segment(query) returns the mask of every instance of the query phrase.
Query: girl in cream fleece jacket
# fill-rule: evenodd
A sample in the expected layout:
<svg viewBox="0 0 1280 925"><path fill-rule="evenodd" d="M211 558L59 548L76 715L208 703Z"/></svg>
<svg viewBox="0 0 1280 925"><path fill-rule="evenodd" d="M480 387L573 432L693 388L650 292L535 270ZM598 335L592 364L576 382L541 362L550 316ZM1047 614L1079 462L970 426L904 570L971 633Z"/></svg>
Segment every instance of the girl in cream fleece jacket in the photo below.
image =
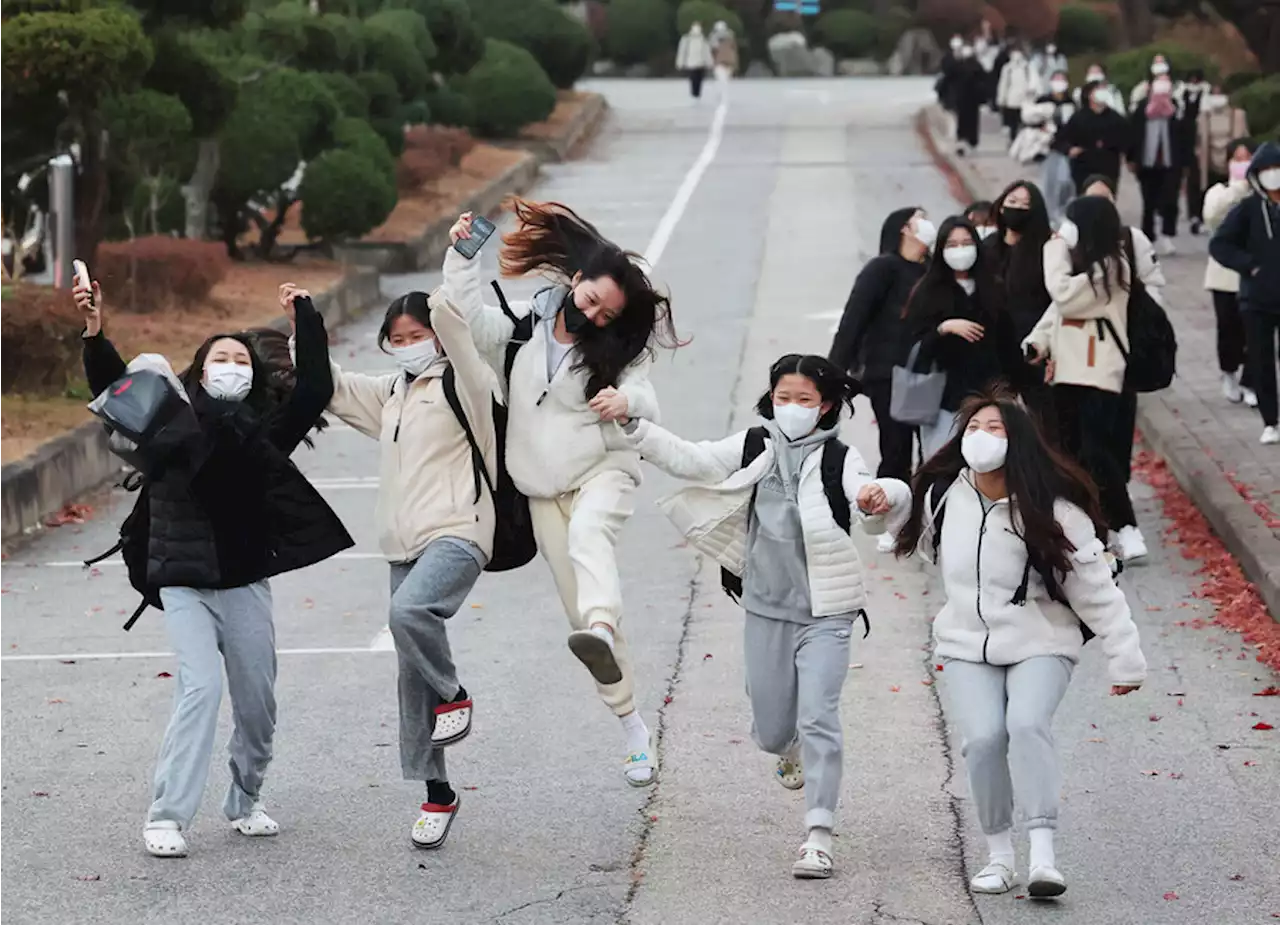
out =
<svg viewBox="0 0 1280 925"><path fill-rule="evenodd" d="M909 499L893 486L891 523L900 557L920 552L938 563L947 603L933 621L936 654L945 667L939 678L948 722L959 731L973 800L989 846L989 863L970 882L975 893L1009 892L1017 878L1011 831L1015 803L1023 814L1031 846L1028 892L1035 897L1059 896L1067 886L1056 866L1053 843L1060 798L1060 771L1052 740L1052 719L1088 637L1095 634L1108 664L1112 695L1134 692L1145 681L1146 665L1128 603L1116 582L1100 536L1105 534L1094 488L1081 470L1048 446L1027 411L1012 397L997 394L972 398L961 411L957 436L917 472Z"/></svg>
<svg viewBox="0 0 1280 925"><path fill-rule="evenodd" d="M856 520L867 533L883 533L889 493L907 495L906 485L893 479L874 481L859 452L838 442L840 411L859 391L857 382L824 357L792 354L780 358L770 370L770 387L756 407L766 424L714 442L689 443L649 421L633 420L625 426L645 459L672 475L698 483L663 501L661 507L691 544L739 580L740 591L726 578L726 589L737 595L745 610L744 658L755 740L762 749L779 757L774 775L785 788L805 788L807 836L791 869L795 878L824 879L833 873L832 827L840 790L843 759L840 695L848 670L850 641L855 622L868 619L863 567L850 528Z"/></svg>
<svg viewBox="0 0 1280 925"><path fill-rule="evenodd" d="M506 236L500 262L505 275L550 274L557 282L526 303L497 307L484 305L478 263L449 248L444 261L444 292L465 316L478 350L505 381L509 412L505 451L506 466L516 487L528 497L536 543L551 569L570 623L569 647L593 675L601 698L621 720L627 741L624 775L629 785L646 786L654 781L656 756L648 729L636 711L627 642L621 631L622 601L615 547L620 532L633 510L633 497L640 480L639 456L617 423L624 418L658 419L658 404L648 376L653 341L675 345L666 298L658 294L633 259L564 205L515 202L518 230ZM450 232L454 242L470 235L471 215L464 214Z"/></svg>
<svg viewBox="0 0 1280 925"><path fill-rule="evenodd" d="M447 397L452 392L477 441L490 481L496 479L496 444L492 402L499 386L494 372L478 353L462 314L441 295L411 292L390 303L377 340L400 368L378 376L348 372L332 363L334 392L327 411L381 444L377 521L381 549L389 561L391 593L388 624L399 658L400 758L404 779L424 781L427 793L410 835L415 846L431 849L443 846L457 813L460 799L447 778L444 749L465 739L472 727L473 701L459 682L445 626L468 596L493 552L494 506L466 433ZM306 292L282 285L281 302Z"/></svg>

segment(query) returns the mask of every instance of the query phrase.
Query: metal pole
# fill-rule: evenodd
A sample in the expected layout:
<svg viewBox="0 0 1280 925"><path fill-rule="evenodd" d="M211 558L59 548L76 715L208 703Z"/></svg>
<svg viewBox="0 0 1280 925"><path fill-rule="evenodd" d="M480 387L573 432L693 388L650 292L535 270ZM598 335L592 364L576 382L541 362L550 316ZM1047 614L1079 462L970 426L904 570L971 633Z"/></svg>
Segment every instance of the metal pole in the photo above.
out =
<svg viewBox="0 0 1280 925"><path fill-rule="evenodd" d="M74 257L74 162L70 155L62 154L50 160L48 181L49 187L50 215L49 229L53 252L52 269L52 282L55 288L67 289L72 286L72 261Z"/></svg>

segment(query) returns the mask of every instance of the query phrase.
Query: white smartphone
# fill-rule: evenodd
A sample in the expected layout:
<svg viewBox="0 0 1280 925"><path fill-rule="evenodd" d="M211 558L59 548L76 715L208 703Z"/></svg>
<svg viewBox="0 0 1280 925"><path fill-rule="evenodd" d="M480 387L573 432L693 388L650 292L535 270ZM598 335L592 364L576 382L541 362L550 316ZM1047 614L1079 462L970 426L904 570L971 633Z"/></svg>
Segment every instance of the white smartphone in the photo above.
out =
<svg viewBox="0 0 1280 925"><path fill-rule="evenodd" d="M73 259L73 271L79 284L92 292L91 280L87 266L82 260Z"/></svg>

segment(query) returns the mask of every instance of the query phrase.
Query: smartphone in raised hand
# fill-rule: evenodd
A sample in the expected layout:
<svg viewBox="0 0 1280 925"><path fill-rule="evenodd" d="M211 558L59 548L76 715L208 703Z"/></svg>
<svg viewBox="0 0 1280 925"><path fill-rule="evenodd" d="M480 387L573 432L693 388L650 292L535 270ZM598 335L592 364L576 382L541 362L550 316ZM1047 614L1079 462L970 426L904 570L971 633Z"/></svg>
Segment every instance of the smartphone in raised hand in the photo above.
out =
<svg viewBox="0 0 1280 925"><path fill-rule="evenodd" d="M497 228L494 224L482 216L477 215L472 219L470 229L470 237L461 238L453 245L457 252L468 259L473 259Z"/></svg>
<svg viewBox="0 0 1280 925"><path fill-rule="evenodd" d="M86 264L82 260L73 259L73 270L77 282L92 293L92 285L90 275Z"/></svg>

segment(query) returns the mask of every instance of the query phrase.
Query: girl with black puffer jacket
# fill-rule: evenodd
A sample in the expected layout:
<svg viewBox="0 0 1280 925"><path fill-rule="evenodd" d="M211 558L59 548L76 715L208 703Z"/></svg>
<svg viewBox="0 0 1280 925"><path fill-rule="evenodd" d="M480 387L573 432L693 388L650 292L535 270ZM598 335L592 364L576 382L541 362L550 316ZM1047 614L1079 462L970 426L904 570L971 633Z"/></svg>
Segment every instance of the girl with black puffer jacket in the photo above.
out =
<svg viewBox="0 0 1280 925"><path fill-rule="evenodd" d="M231 781L223 808L235 831L247 836L272 836L280 826L266 814L260 791L271 756L276 717L274 690L276 659L270 577L315 564L353 545L352 539L322 497L288 458L318 422L333 392L324 322L308 298L289 308L298 343L296 372L284 378L255 351L253 338L244 333L212 335L197 351L189 368L179 377L196 422L180 438L162 446L159 440L139 444L144 483L136 507L121 532L130 577L147 602L163 608L169 639L178 660L178 694L157 762L153 800L143 834L146 851L156 857L186 857L188 848L184 833L198 812L208 774L217 727L224 667L233 707L234 730L230 746ZM96 396L126 375L126 365L102 330L102 292L95 281L91 289L77 285L73 294L85 317L84 362L88 383Z"/></svg>

